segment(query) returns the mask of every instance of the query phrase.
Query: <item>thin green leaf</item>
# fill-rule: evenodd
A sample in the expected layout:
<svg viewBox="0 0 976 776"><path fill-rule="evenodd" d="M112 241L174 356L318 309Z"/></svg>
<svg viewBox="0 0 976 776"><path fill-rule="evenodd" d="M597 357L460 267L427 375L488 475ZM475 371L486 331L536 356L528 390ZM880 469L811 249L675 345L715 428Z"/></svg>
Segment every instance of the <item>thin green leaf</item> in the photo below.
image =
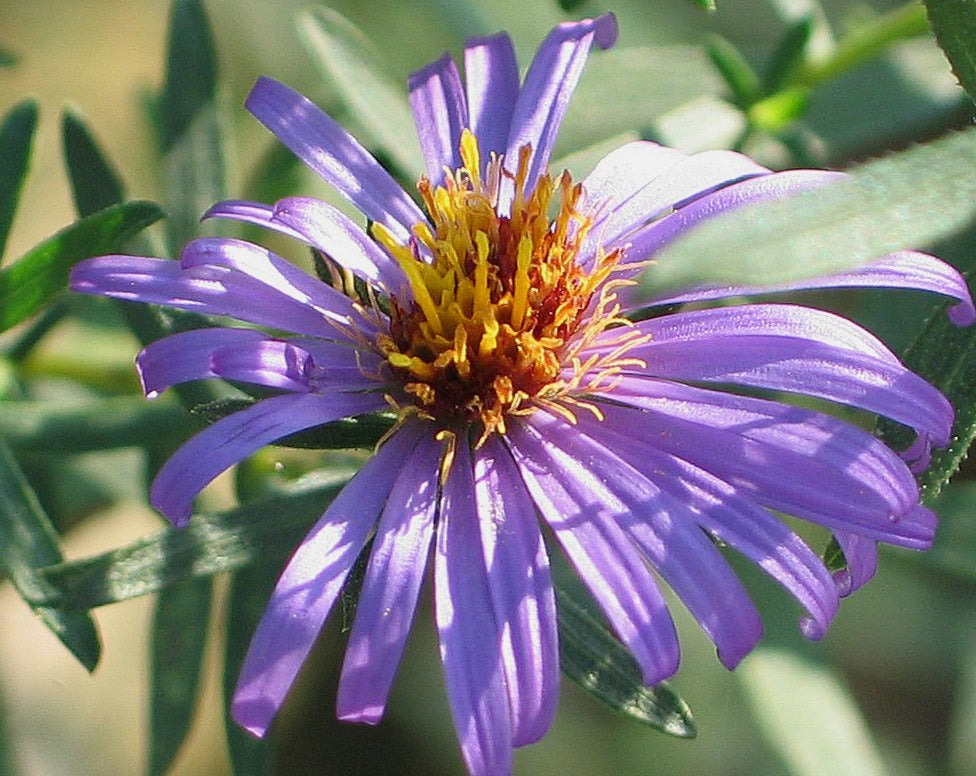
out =
<svg viewBox="0 0 976 776"><path fill-rule="evenodd" d="M376 445L379 441L395 424L395 415L391 413L373 413L328 423L287 436L275 442L278 446L325 450L339 449L370 448ZM193 413L208 423L213 423L222 418L253 405L256 400L248 398L225 398L192 408Z"/></svg>
<svg viewBox="0 0 976 776"><path fill-rule="evenodd" d="M74 264L82 259L106 253L163 216L161 209L155 203L136 201L110 207L73 224L41 243L12 265L0 272L0 332L21 322L36 312L55 295L66 288L69 271Z"/></svg>
<svg viewBox="0 0 976 776"><path fill-rule="evenodd" d="M826 762L832 776L884 776L886 769L872 741L865 722L848 690L830 669L782 648L758 647L737 670L760 730L767 742L782 759L792 776L822 776Z"/></svg>
<svg viewBox="0 0 976 776"><path fill-rule="evenodd" d="M931 27L939 45L945 53L959 82L972 99L976 100L976 32L976 3L971 0L923 0Z"/></svg>
<svg viewBox="0 0 976 776"><path fill-rule="evenodd" d="M155 607L151 633L149 755L148 775L163 776L169 769L186 737L193 719L200 684L213 590L212 578L187 580L160 591Z"/></svg>
<svg viewBox="0 0 976 776"><path fill-rule="evenodd" d="M125 200L125 191L121 180L99 148L81 116L68 109L62 116L62 143L76 210L83 217Z"/></svg>
<svg viewBox="0 0 976 776"><path fill-rule="evenodd" d="M40 618L89 671L94 670L100 655L100 642L93 619L87 612L70 611L37 602L53 597L56 591L39 572L39 567L59 564L62 560L56 533L6 443L0 440L0 571L10 579L20 595L29 603Z"/></svg>
<svg viewBox="0 0 976 776"><path fill-rule="evenodd" d="M750 205L708 220L656 254L654 266L643 275L642 286L645 293L706 282L757 284L782 282L834 272L858 266L893 251L920 247L961 230L976 218L976 131L972 129L854 168L845 180L779 200Z"/></svg>
<svg viewBox="0 0 976 776"><path fill-rule="evenodd" d="M689 0L690 3L706 11L713 12L717 10L716 0Z"/></svg>
<svg viewBox="0 0 976 776"><path fill-rule="evenodd" d="M643 685L639 668L634 660L606 628L577 601L570 589L556 584L559 619L560 666L566 675L590 694L611 708L641 723L673 736L688 738L697 735L689 706L664 682L650 688Z"/></svg>
<svg viewBox="0 0 976 776"><path fill-rule="evenodd" d="M4 254L13 218L27 172L39 110L36 100L30 99L22 102L9 111L0 125L0 258Z"/></svg>
<svg viewBox="0 0 976 776"><path fill-rule="evenodd" d="M918 477L925 501L936 497L964 460L976 435L976 326L958 327L949 320L943 307L932 316L918 336L902 355L902 359L907 366L938 388L949 400L956 412L954 428L947 448L934 449L929 467ZM883 419L879 424L879 431L883 439L897 449L905 448L912 438L906 429Z"/></svg>
<svg viewBox="0 0 976 776"><path fill-rule="evenodd" d="M185 437L196 426L177 403L168 398L148 401L139 395L82 401L46 400L0 402L0 436L17 452L72 454L134 446L169 444Z"/></svg>
<svg viewBox="0 0 976 776"><path fill-rule="evenodd" d="M785 85L796 68L800 66L806 55L807 48L816 27L815 17L811 14L802 17L791 24L772 55L765 69L763 76L763 89L769 95L781 89Z"/></svg>
<svg viewBox="0 0 976 776"><path fill-rule="evenodd" d="M321 471L300 480L282 496L255 501L241 507L212 515L196 514L187 528L180 531L166 530L105 554L44 569L46 586L42 603L60 605L74 609L86 609L136 597L157 591L182 580L240 568L258 561L286 557L299 542L312 523L325 509L354 471L351 467L345 470L335 468L327 472Z"/></svg>
<svg viewBox="0 0 976 776"><path fill-rule="evenodd" d="M18 55L6 48L0 48L0 67L4 67L8 68L14 66L18 63L19 59Z"/></svg>
<svg viewBox="0 0 976 776"><path fill-rule="evenodd" d="M348 107L364 138L395 166L407 180L415 181L425 172L411 112L406 99L404 87L378 69L376 63L383 59L365 35L350 22L334 10L320 7L303 12L299 18L299 33L314 61Z"/></svg>
<svg viewBox="0 0 976 776"><path fill-rule="evenodd" d="M185 243L198 233L198 220L207 207L225 196L225 165L217 102L217 58L209 23L203 5L197 0L176 0L172 6L167 52L167 70L160 107L161 137L164 159L166 194L164 200L168 214L167 237L170 253L175 256Z"/></svg>
<svg viewBox="0 0 976 776"><path fill-rule="evenodd" d="M276 565L259 563L252 566L240 569L232 575L226 623L226 645L223 680L225 695L225 728L232 767L234 776L264 776L268 771L271 748L266 740L254 738L243 731L230 715L230 703L249 644L269 600L281 568Z"/></svg>
<svg viewBox="0 0 976 776"><path fill-rule="evenodd" d="M733 100L736 104L744 108L749 106L760 94L760 78L739 50L726 38L716 35L711 35L706 44L706 51L712 63L725 82L731 92Z"/></svg>
<svg viewBox="0 0 976 776"><path fill-rule="evenodd" d="M778 92L753 104L746 113L753 127L769 132L778 132L782 130L789 124L802 117L809 104L810 96L808 90L802 87L793 87Z"/></svg>

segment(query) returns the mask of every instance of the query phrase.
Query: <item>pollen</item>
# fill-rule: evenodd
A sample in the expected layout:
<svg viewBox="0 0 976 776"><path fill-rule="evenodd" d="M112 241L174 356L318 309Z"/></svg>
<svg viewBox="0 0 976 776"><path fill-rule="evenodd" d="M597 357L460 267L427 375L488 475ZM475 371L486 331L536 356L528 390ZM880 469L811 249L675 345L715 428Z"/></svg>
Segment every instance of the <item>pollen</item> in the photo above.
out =
<svg viewBox="0 0 976 776"><path fill-rule="evenodd" d="M607 279L621 258L621 251L601 252L586 266L580 263L580 247L594 221L583 210L583 190L566 172L557 177L542 175L528 191L529 147L522 148L514 173L506 170L500 157L493 155L482 176L481 156L474 134L465 130L460 145L461 167L446 172L443 184L436 186L423 177L417 187L429 220L413 226L412 238L403 244L380 224L372 224L372 235L398 262L407 280L404 290L390 298L390 327L376 343L412 404L412 408L453 427L459 422L479 425L482 441L494 433L504 433L506 417L547 405L578 406L579 400L563 401L569 389L578 390L583 369L593 374L593 363L583 364L577 356L580 349L608 327L627 324L620 318L613 291L621 282ZM511 206L498 207L504 190L510 191ZM608 380L613 367L597 370L602 381Z"/></svg>

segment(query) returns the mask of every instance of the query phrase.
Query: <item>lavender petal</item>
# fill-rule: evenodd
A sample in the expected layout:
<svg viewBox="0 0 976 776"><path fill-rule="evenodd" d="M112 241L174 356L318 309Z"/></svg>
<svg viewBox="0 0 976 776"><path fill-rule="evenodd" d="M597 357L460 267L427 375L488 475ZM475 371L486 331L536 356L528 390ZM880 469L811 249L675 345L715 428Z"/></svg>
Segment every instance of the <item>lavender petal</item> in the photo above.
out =
<svg viewBox="0 0 976 776"><path fill-rule="evenodd" d="M466 43L464 56L466 91L470 128L478 139L482 158L482 174L491 154L502 155L505 151L513 112L520 88L518 66L512 42L507 34L500 33L492 36L471 39Z"/></svg>

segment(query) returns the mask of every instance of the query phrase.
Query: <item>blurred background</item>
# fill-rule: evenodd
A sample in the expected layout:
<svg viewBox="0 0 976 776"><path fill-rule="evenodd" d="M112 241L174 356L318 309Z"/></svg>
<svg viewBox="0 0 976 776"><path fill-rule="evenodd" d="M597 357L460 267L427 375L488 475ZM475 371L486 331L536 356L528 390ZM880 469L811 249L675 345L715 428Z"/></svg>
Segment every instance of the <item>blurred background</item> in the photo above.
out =
<svg viewBox="0 0 976 776"><path fill-rule="evenodd" d="M674 607L684 650L681 670L671 683L693 710L699 737L683 741L639 725L608 709L565 681L557 721L543 742L516 752L517 773L571 776L650 774L894 774L900 776L976 773L976 601L972 579L904 551L888 551L876 580L845 603L825 641L805 645L795 628L800 612L764 579L744 566L742 572L765 614L769 639L734 675L721 667L710 645L678 603ZM758 70L766 65L792 23L806 14L817 21L809 50L816 52L903 6L894 3L791 0L720 0L713 14L683 0L622 0L610 6L586 1L567 13L553 0L347 2L329 4L363 31L381 59L375 64L397 82L447 49L458 55L466 36L507 29L525 66L538 42L555 22L613 9L620 19L621 37L614 51L593 55L566 121L556 156L568 156L601 140L642 136L692 150L737 145L771 166L844 166L967 125L972 114L940 51L927 34L913 36L813 88L801 120L744 136L745 119L703 49L716 33L733 43ZM59 125L66 105L83 116L126 183L129 197L161 201L162 176L148 106L163 82L169 4L158 0L8 0L0 3L0 48L17 56L16 66L0 70L0 112L29 95L37 97L42 113L29 175L6 254L15 257L76 218L62 158ZM0 587L0 696L11 774L121 776L146 773L151 596L106 606L95 611L104 646L101 663L90 676L9 588ZM270 757L272 771L281 774L463 774L443 690L428 593L420 609L386 720L377 730L333 722L334 678L344 639L336 622L330 625L282 716ZM240 105L257 75L269 74L304 92L358 131L362 125L299 32L299 13L308 3L206 0L220 67L220 118L227 142L227 190L232 197L261 188L253 177L272 140ZM24 463L44 505L64 532L66 556L78 559L126 544L163 526L146 504L140 453L123 450ZM118 379L117 391L133 391L135 341L117 331L98 336L65 328L54 332L24 367L37 395L67 397L80 356ZM220 668L227 580L218 580L199 703L190 733L169 774L229 774ZM886 298L865 293L824 300L867 323L897 348L905 344L934 302L908 295ZM964 472L948 492L944 520L965 525L976 509ZM972 266L971 232L935 251L961 267ZM328 196L321 184L299 171L288 182L294 192ZM231 503L227 485L210 495L214 505Z"/></svg>

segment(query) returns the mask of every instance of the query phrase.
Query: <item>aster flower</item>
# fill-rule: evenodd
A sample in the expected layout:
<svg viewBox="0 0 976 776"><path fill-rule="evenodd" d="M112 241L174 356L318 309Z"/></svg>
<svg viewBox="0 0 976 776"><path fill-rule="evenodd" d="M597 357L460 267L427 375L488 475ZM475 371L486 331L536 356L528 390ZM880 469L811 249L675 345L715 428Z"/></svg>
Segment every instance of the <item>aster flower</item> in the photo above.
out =
<svg viewBox="0 0 976 776"><path fill-rule="evenodd" d="M238 201L218 203L207 214L261 225L308 244L341 268L342 282L327 285L254 243L206 237L188 243L179 260L107 255L76 266L71 285L78 291L226 316L258 326L177 333L147 347L137 359L145 390L150 397L179 382L216 377L277 389L275 394L218 421L187 442L160 471L151 490L151 502L179 527L188 521L194 496L223 470L270 442L309 427L394 407L397 424L322 516L287 564L253 640L233 700L233 716L247 729L262 736L271 724L359 554L373 540L338 687L338 716L372 724L381 718L432 553L436 620L452 714L467 767L475 774L509 773L513 747L541 738L554 714L558 682L556 611L542 524L568 558L651 685L675 673L679 659L677 635L654 573L675 590L731 669L762 635L759 614L717 547L717 539L749 558L791 593L807 613L800 625L811 639L824 634L842 597L873 576L878 542L923 549L932 542L936 516L922 505L910 465L924 467L930 447L947 444L954 413L942 395L907 368L872 334L838 315L795 305L759 303L682 310L674 306L777 290L865 286L922 289L957 300L949 315L961 325L976 317L968 291L958 273L934 257L914 252L895 253L860 269L771 289L694 288L649 301L634 298L635 278L652 264L656 252L696 223L730 209L828 183L837 174L811 170L774 173L737 153L718 151L689 155L648 142L632 142L607 155L580 184L547 170L554 138L592 44L607 48L616 38L616 20L610 15L556 27L541 45L522 82L507 35L471 40L464 50L464 80L448 55L410 76L410 98L428 171L411 197L351 136L307 99L270 78L259 79L246 105L277 137L363 213L366 229L324 202L295 196L272 205ZM901 455L846 420L780 399L793 393L886 416L914 430L917 438ZM774 512L797 516L833 531L847 558L847 570L836 576Z"/></svg>

